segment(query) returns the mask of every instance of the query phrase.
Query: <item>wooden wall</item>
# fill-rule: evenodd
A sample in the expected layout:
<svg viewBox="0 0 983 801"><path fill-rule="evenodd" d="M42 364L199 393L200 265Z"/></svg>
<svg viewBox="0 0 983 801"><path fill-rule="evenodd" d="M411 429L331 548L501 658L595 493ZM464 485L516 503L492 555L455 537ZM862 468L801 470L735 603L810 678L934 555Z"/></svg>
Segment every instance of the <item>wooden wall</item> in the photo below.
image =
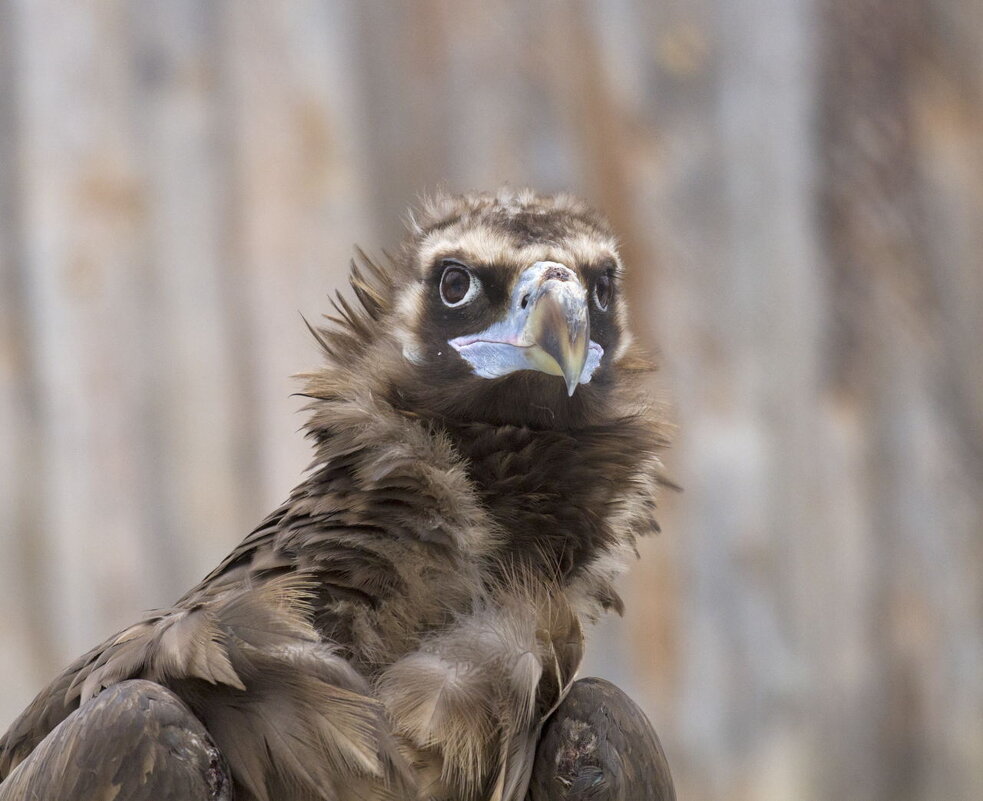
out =
<svg viewBox="0 0 983 801"><path fill-rule="evenodd" d="M648 543L625 587L630 611L595 632L590 669L615 678L642 702L659 728L685 800L979 799L983 789L983 6L974 0L522 0L399 1L0 0L0 730L60 666L146 608L167 604L205 572L292 487L307 458L290 377L318 359L298 312L315 317L343 277L354 242L376 253L399 240L402 211L425 189L488 188L504 182L578 191L606 209L624 238L636 326L664 364L655 391L671 405L680 430L667 462L686 492L663 499L665 535Z"/></svg>

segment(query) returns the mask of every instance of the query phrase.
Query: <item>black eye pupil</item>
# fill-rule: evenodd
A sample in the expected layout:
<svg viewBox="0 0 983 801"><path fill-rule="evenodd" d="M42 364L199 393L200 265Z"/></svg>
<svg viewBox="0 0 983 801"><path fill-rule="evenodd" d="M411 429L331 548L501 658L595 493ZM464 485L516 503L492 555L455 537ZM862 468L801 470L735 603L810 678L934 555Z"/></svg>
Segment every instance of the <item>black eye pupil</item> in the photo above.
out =
<svg viewBox="0 0 983 801"><path fill-rule="evenodd" d="M471 285L471 277L467 270L460 267L452 266L445 269L441 278L440 291L443 301L449 305L459 304L466 297Z"/></svg>
<svg viewBox="0 0 983 801"><path fill-rule="evenodd" d="M610 301L612 290L612 280L610 276L605 274L599 277L595 286L595 297L597 304L602 310L606 310Z"/></svg>

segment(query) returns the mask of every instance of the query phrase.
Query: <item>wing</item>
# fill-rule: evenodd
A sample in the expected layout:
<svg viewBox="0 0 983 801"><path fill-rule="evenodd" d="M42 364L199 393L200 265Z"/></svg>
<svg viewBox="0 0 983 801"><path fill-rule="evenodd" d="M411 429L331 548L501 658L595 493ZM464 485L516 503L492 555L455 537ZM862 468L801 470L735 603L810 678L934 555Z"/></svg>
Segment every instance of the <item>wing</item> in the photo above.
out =
<svg viewBox="0 0 983 801"><path fill-rule="evenodd" d="M232 786L225 761L202 724L182 701L166 689L150 682L128 681L116 685L71 714L0 784L0 801L34 798L47 799L124 798L128 801L156 801L160 799L184 799L188 801L230 801Z"/></svg>
<svg viewBox="0 0 983 801"><path fill-rule="evenodd" d="M312 799L346 799L352 787L378 784L382 798L387 791L406 792L412 782L390 735L381 704L371 696L366 681L320 637L311 623L310 577L292 572L257 584L243 584L202 604L180 607L160 613L128 629L79 660L36 699L0 741L1 776L27 757L61 719L108 688L130 679L145 679L171 688L201 720L229 762L239 798L270 799L270 789L284 782L304 789Z"/></svg>
<svg viewBox="0 0 983 801"><path fill-rule="evenodd" d="M319 426L317 467L285 504L253 532L221 565L171 609L152 616L87 653L40 694L0 741L0 777L6 775L66 716L103 688L134 677L155 681L177 691L209 729L228 758L236 780L262 799L273 774L285 772L300 786L324 786L313 798L332 792L326 771L356 775L396 788L407 783L401 759L392 745L380 706L362 675L414 647L420 632L447 619L448 611L474 588L475 551L490 527L453 446L419 423L394 412L384 415L360 398L337 398Z"/></svg>

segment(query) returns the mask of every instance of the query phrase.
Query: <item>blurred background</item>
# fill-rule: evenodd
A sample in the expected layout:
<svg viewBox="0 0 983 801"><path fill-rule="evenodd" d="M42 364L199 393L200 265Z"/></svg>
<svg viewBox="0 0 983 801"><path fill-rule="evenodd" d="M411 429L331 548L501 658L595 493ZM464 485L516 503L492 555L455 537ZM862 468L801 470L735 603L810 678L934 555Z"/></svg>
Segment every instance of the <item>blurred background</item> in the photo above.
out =
<svg viewBox="0 0 983 801"><path fill-rule="evenodd" d="M623 240L636 328L662 363L653 387L679 427L666 464L685 492L662 498L663 536L644 543L641 560L623 583L628 613L594 631L588 671L613 678L643 704L662 736L683 799L947 799L983 798L983 5L976 0L521 0L270 2L0 0L0 731L61 666L147 609L168 604L202 576L292 488L309 459L291 375L319 362L298 312L315 319L344 278L355 242L376 255L400 241L404 211L424 190L522 186L579 192L607 212Z"/></svg>

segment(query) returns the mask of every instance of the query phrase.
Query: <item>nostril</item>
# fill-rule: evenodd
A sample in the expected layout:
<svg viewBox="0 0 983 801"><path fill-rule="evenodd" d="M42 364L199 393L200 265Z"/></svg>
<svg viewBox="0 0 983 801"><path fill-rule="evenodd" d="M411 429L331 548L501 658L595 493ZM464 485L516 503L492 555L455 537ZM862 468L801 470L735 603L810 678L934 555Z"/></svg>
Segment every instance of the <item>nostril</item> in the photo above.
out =
<svg viewBox="0 0 983 801"><path fill-rule="evenodd" d="M527 307L529 300L530 296L527 292L522 298L520 304L521 308L524 309Z"/></svg>
<svg viewBox="0 0 983 801"><path fill-rule="evenodd" d="M557 265L558 266L551 266L545 271L543 280L548 280L553 279L563 281L569 280L572 274L570 270L565 267Z"/></svg>

